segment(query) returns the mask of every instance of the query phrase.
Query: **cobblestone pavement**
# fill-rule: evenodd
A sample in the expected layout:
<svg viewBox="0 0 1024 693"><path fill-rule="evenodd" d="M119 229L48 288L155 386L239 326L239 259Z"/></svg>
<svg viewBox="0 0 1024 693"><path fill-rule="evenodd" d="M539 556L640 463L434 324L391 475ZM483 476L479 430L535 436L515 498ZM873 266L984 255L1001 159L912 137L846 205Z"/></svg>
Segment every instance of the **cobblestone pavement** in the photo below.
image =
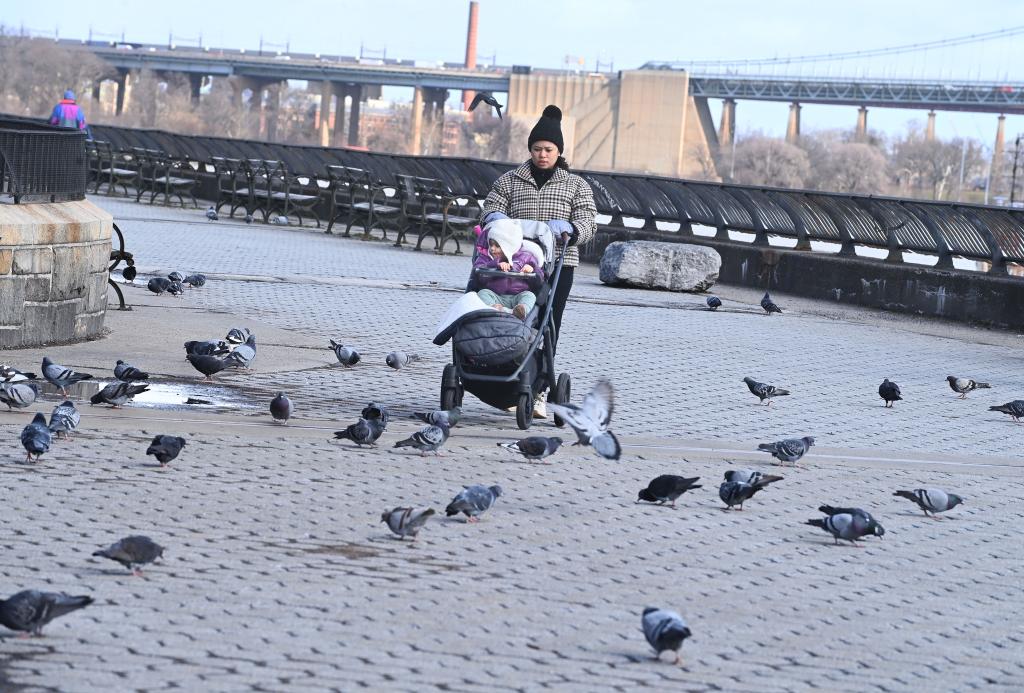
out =
<svg viewBox="0 0 1024 693"><path fill-rule="evenodd" d="M234 373L210 389L254 404L202 412L131 405L121 412L84 406L81 434L56 444L38 465L26 465L16 436L32 412L0 412L3 560L0 571L7 594L31 586L94 595L97 604L51 623L44 639L0 639L0 691L190 690L622 690L829 691L1020 690L1024 687L1020 539L1023 466L1016 456L1024 430L986 408L1024 395L1015 335L924 324L779 297L787 315L761 318L754 293L721 286L726 312L698 311L703 297L608 289L598 284L592 267L580 271L558 359L580 395L598 376L610 375L618 392L614 426L626 445L622 460L612 464L578 448L563 448L549 465L520 463L493 444L519 435L510 419L467 397L467 415L440 457L395 453L389 445L415 428L404 415L436 404L439 374L449 352L429 344L435 321L465 279L468 261L279 227L207 222L198 213L99 200L116 214L142 269L206 270L212 281L178 300L127 287L135 311L108 315L109 339L48 350L65 364L95 370L123 354L172 385L191 377L178 346L184 338L216 336L215 325L251 324L263 338L253 374ZM381 510L405 503L443 508L463 483L500 483L506 492L479 525L434 517L415 544L392 540L379 520ZM825 503L862 505L884 523L888 534L861 549L835 546L826 534L803 524ZM653 661L638 627L646 604L677 608L695 633L683 648L684 666ZM89 556L98 547L131 533L147 533L169 549L140 579ZM330 440L370 399L392 404L397 415L380 448L359 450ZM740 465L786 476L738 512L723 512L715 490L724 470ZM637 490L660 472L702 476L704 487L684 496L676 509L634 504ZM815 434L820 444L798 469L777 469L749 450L783 434ZM891 492L924 485L955 490L966 503L936 522ZM190 443L167 470L142 454L154 433L184 434ZM758 407L739 379L750 374L794 390L769 408ZM271 424L263 408L279 387L297 403L297 418L287 427ZM951 372L993 382L994 389L958 402L943 380ZM329 366L328 336L359 346L365 362L350 370ZM874 390L885 375L898 381L908 399L885 411ZM382 362L392 348L420 351L425 361L394 374ZM40 349L3 354L26 370L39 362ZM52 409L54 394L30 410Z"/></svg>

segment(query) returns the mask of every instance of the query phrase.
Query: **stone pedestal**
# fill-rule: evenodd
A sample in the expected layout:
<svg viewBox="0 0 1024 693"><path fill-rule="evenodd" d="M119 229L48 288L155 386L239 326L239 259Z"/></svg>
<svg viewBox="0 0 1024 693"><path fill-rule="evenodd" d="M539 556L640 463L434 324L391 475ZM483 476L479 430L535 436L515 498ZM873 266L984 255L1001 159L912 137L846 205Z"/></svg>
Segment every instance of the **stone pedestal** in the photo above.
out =
<svg viewBox="0 0 1024 693"><path fill-rule="evenodd" d="M721 257L715 249L704 246L667 242L641 241L621 241L612 243L605 249L600 262L600 280L606 284L665 290L701 292L710 288L717 280L721 264Z"/></svg>
<svg viewBox="0 0 1024 693"><path fill-rule="evenodd" d="M107 283L113 219L110 214L87 201L45 204L0 204L0 348L13 348L74 341L96 337L102 332L106 305Z"/></svg>

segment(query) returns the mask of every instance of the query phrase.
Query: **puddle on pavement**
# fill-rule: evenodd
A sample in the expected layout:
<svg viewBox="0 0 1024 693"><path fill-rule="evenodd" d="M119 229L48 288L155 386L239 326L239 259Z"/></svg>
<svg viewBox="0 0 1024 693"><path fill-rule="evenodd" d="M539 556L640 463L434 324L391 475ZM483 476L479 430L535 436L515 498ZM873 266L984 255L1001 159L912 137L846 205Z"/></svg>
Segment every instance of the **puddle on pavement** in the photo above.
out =
<svg viewBox="0 0 1024 693"><path fill-rule="evenodd" d="M257 410L257 400L246 393L215 384L208 384L200 382L188 383L169 381L148 382L148 390L135 396L126 406L150 408L164 410ZM91 397L112 380L89 380L77 383L68 388L70 398L75 401L88 403ZM42 394L55 398L60 398L60 390L45 381L35 381L41 385Z"/></svg>

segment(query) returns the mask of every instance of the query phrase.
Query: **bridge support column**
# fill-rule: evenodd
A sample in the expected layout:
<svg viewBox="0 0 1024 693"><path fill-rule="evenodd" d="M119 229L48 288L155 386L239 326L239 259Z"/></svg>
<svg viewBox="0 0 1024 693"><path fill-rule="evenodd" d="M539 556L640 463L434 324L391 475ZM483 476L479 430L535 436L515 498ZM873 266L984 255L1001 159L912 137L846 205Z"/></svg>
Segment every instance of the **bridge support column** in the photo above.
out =
<svg viewBox="0 0 1024 693"><path fill-rule="evenodd" d="M448 93L445 89L430 88L424 90L424 109L429 135L425 154L440 154L443 144L444 108Z"/></svg>
<svg viewBox="0 0 1024 693"><path fill-rule="evenodd" d="M927 142L933 142L935 139L935 128L936 114L934 111L930 111L927 116L927 121L925 138Z"/></svg>
<svg viewBox="0 0 1024 693"><path fill-rule="evenodd" d="M352 101L349 112L348 120L347 143L351 146L358 146L359 140L359 124L362 95L362 87L359 85L353 85L349 91Z"/></svg>
<svg viewBox="0 0 1024 693"><path fill-rule="evenodd" d="M1002 177L1003 157L1005 146L1005 115L1000 114L997 121L997 128L990 169L989 178L989 191L993 193L997 192L997 188L1001 188Z"/></svg>
<svg viewBox="0 0 1024 693"><path fill-rule="evenodd" d="M199 104L201 97L200 91L204 81L204 75L190 74L188 75L190 90L190 96L193 104Z"/></svg>
<svg viewBox="0 0 1024 693"><path fill-rule="evenodd" d="M424 99L423 88L417 85L414 89L411 118L412 132L412 137L410 145L410 154L415 155L419 155L421 151Z"/></svg>
<svg viewBox="0 0 1024 693"><path fill-rule="evenodd" d="M790 103L789 116L786 133L786 142L792 144L796 144L800 137L800 113L801 107L798 102Z"/></svg>
<svg viewBox="0 0 1024 693"><path fill-rule="evenodd" d="M866 106L861 106L858 110L855 134L855 141L859 142L863 142L867 141L867 122L868 110Z"/></svg>
<svg viewBox="0 0 1024 693"><path fill-rule="evenodd" d="M128 101L127 96L127 92L130 86L129 71L119 71L115 81L117 86L115 104L115 115L122 115Z"/></svg>
<svg viewBox="0 0 1024 693"><path fill-rule="evenodd" d="M266 105L264 106L261 99L261 134L265 136L266 140L271 142L276 141L282 89L285 84L284 82L277 82L269 85L266 89ZM264 90L261 89L261 97Z"/></svg>
<svg viewBox="0 0 1024 693"><path fill-rule="evenodd" d="M332 120L331 116L332 106L336 90L334 84L328 80L321 81L319 108L317 110L316 124L319 134L319 140L320 146L325 147L329 146L331 141L331 129Z"/></svg>
<svg viewBox="0 0 1024 693"><path fill-rule="evenodd" d="M729 98L723 100L719 131L719 147L723 150L731 145L735 135L735 120L736 100Z"/></svg>

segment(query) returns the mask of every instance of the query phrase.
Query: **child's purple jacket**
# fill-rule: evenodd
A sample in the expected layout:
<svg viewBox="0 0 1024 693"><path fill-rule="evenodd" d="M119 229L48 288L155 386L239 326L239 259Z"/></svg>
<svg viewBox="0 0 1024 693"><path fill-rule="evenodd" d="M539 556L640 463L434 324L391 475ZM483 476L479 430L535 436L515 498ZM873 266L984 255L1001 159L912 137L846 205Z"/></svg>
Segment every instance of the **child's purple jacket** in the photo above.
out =
<svg viewBox="0 0 1024 693"><path fill-rule="evenodd" d="M524 277L480 277L479 282L480 288L486 288L500 295L513 295L532 290ZM521 248L512 258L512 271L519 272L523 266L528 264L532 266L536 275L543 280L543 268L537 266L536 258L527 250ZM498 261L492 258L486 247L480 247L472 268L497 269Z"/></svg>

